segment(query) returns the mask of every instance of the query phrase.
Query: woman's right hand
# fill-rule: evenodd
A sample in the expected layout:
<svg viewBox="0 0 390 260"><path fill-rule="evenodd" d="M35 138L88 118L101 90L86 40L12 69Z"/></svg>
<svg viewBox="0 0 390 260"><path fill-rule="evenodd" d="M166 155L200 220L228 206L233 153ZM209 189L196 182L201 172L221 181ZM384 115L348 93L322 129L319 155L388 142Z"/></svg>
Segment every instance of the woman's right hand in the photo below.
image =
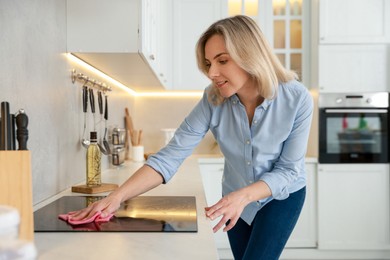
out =
<svg viewBox="0 0 390 260"><path fill-rule="evenodd" d="M71 219L74 220L82 220L87 219L95 215L97 211L98 212L101 212L101 217L103 218L113 213L120 208L121 200L119 197L110 194L110 195L100 200L93 203L87 207L83 209L76 211L68 213L69 214Z"/></svg>

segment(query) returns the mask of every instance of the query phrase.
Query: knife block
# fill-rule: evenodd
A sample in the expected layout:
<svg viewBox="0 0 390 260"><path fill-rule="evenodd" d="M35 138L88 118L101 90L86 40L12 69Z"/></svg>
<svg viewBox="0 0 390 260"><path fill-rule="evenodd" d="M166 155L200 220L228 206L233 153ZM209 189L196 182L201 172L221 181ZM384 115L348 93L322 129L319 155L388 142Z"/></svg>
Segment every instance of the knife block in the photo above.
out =
<svg viewBox="0 0 390 260"><path fill-rule="evenodd" d="M33 211L32 192L31 158L30 152L28 151L0 151L0 204L4 205L8 205L18 209L20 216L19 238L24 240L33 241L34 239Z"/></svg>

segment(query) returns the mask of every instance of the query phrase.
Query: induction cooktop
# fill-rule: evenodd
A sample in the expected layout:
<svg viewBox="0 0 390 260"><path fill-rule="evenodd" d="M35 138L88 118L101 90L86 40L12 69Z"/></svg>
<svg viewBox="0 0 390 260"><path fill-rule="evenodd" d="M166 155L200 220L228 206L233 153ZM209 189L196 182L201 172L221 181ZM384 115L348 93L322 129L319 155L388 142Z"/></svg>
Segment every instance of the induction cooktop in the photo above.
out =
<svg viewBox="0 0 390 260"><path fill-rule="evenodd" d="M191 196L139 196L124 202L109 222L101 223L92 223L77 225L72 225L58 218L58 215L81 209L86 207L93 202L105 198L100 196L64 196L34 212L34 231L37 232L197 232L196 198Z"/></svg>

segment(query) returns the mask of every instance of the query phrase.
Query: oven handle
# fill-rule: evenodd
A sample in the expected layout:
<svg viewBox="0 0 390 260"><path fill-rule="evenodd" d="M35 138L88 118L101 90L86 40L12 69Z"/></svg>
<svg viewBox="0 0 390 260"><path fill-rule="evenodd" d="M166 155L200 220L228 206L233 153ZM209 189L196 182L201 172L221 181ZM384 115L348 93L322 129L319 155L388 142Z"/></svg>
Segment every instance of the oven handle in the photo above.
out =
<svg viewBox="0 0 390 260"><path fill-rule="evenodd" d="M388 110L386 109L325 109L325 112L328 113L388 113Z"/></svg>

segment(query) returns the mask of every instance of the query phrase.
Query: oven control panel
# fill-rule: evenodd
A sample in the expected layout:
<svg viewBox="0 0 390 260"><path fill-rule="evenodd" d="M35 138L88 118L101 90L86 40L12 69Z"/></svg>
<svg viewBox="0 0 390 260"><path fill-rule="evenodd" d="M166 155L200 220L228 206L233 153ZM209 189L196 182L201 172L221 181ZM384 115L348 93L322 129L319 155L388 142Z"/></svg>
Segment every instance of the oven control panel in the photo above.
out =
<svg viewBox="0 0 390 260"><path fill-rule="evenodd" d="M385 108L389 107L389 93L385 92L377 92L373 93L362 93L358 94L354 93L324 93L319 95L319 107L322 108L326 107L331 108L331 107L346 108L358 107L371 108L369 107L376 108Z"/></svg>

